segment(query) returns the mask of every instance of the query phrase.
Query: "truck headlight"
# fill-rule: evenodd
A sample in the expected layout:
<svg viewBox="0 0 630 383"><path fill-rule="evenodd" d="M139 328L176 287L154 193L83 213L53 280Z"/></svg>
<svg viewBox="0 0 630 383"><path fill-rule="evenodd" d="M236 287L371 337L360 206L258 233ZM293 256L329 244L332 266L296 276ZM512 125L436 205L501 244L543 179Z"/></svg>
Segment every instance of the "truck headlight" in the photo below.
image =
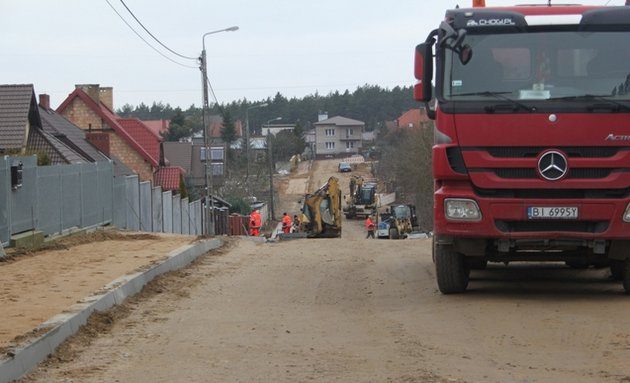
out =
<svg viewBox="0 0 630 383"><path fill-rule="evenodd" d="M448 220L459 221L481 221L481 213L479 208L477 204L474 200L466 199L445 199L444 203L445 209L445 215Z"/></svg>
<svg viewBox="0 0 630 383"><path fill-rule="evenodd" d="M629 223L630 223L630 205L629 203L626 209L623 217L623 221Z"/></svg>

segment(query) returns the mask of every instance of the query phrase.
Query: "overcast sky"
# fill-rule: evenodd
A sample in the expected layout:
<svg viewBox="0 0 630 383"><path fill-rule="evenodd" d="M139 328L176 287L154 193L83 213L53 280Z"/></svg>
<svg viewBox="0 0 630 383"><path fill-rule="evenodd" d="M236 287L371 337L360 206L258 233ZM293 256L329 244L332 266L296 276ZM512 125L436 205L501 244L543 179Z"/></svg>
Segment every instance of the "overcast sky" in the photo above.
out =
<svg viewBox="0 0 630 383"><path fill-rule="evenodd" d="M207 36L208 72L220 103L239 99L260 100L280 92L288 97L350 89L366 83L389 87L413 84L412 64L414 45L423 41L429 31L437 26L448 8L469 6L473 0L316 0L234 0L224 1L202 0L123 0L141 22L168 47L185 56L199 57L202 47L201 36L206 32L237 25L241 30ZM114 87L114 105L119 107L126 103L134 105L159 101L186 108L192 104L201 105L201 78L198 68L187 68L168 61L149 47L129 29L104 0L0 0L0 65L3 84L33 83L36 93L50 93L52 106L57 107L74 88L74 84L93 83ZM136 30L156 47L160 48L127 13L120 0L108 0ZM522 3L546 3L546 0L486 0L488 6L501 6ZM581 4L623 5L625 0L582 0ZM169 57L183 64L196 67L196 61L180 58L160 49Z"/></svg>

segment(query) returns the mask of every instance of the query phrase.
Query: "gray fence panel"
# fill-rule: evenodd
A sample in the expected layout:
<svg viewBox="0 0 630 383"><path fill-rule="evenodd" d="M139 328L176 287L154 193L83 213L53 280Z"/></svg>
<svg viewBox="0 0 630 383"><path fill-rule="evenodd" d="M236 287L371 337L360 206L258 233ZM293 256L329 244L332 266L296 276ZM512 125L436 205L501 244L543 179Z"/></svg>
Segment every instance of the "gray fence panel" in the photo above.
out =
<svg viewBox="0 0 630 383"><path fill-rule="evenodd" d="M126 186L126 203L127 229L131 230L138 231L140 227L140 210L139 187L138 176L134 175L132 176L128 176L125 178Z"/></svg>
<svg viewBox="0 0 630 383"><path fill-rule="evenodd" d="M97 188L99 197L98 201L99 223L104 224L113 222L113 166L111 162L103 162L97 162L98 185Z"/></svg>
<svg viewBox="0 0 630 383"><path fill-rule="evenodd" d="M101 213L99 210L99 199L98 180L97 165L94 163L86 163L84 164L70 166L80 166L80 170L81 174L80 178L81 182L81 202L82 212L81 227L89 227L98 224Z"/></svg>
<svg viewBox="0 0 630 383"><path fill-rule="evenodd" d="M61 188L62 178L61 174L62 170L62 166L46 166L44 167L39 167L37 173L37 177L38 213L39 221L37 229L42 231L46 235L59 233L63 230L62 223L62 217L63 213Z"/></svg>
<svg viewBox="0 0 630 383"><path fill-rule="evenodd" d="M196 200L196 201L192 203L191 209L196 213L194 213L195 221L195 235L200 235L202 234L201 229L201 200Z"/></svg>
<svg viewBox="0 0 630 383"><path fill-rule="evenodd" d="M194 201L189 204L190 227L190 234L193 235L199 235L199 232L196 225L197 223L197 215L198 213L196 209L197 201Z"/></svg>
<svg viewBox="0 0 630 383"><path fill-rule="evenodd" d="M203 226L203 213L202 204L201 200L197 200L196 202L195 200L196 208L195 206L196 216L196 221L195 219L196 225L196 234L199 235L203 235L203 230L202 232Z"/></svg>
<svg viewBox="0 0 630 383"><path fill-rule="evenodd" d="M37 193L36 189L37 185L36 176L37 178L36 156L30 157L14 157L9 159L9 167L11 163L21 161L23 164L23 178L22 187L16 190L10 191L11 211L11 234L19 233L25 231L34 229L37 224L37 215L38 211L37 200Z"/></svg>
<svg viewBox="0 0 630 383"><path fill-rule="evenodd" d="M11 192L10 177L10 173L8 157L0 157L0 242L5 243L9 241L10 237L10 224L11 220L10 215L10 200L9 196Z"/></svg>
<svg viewBox="0 0 630 383"><path fill-rule="evenodd" d="M172 195L172 191L162 192L163 213L162 211L163 223L163 232L168 233L173 233L173 215L172 202L173 204Z"/></svg>
<svg viewBox="0 0 630 383"><path fill-rule="evenodd" d="M181 199L181 230L182 234L190 234L190 226L189 205L188 198L185 198Z"/></svg>
<svg viewBox="0 0 630 383"><path fill-rule="evenodd" d="M65 166L61 166L61 188L60 192L62 197L62 212L61 216L62 220L62 230L68 229L74 227L80 227L81 223L81 191L80 170L80 166L72 165L67 165Z"/></svg>
<svg viewBox="0 0 630 383"><path fill-rule="evenodd" d="M140 231L152 232L152 216L151 187L151 183L147 181L139 183L140 203Z"/></svg>
<svg viewBox="0 0 630 383"><path fill-rule="evenodd" d="M113 214L113 223L117 228L122 229L127 229L127 212L126 189L126 181L124 177L115 177L113 180L113 200L112 204Z"/></svg>
<svg viewBox="0 0 630 383"><path fill-rule="evenodd" d="M163 216L162 190L159 186L152 189L152 226L153 232L162 232L163 228L162 216Z"/></svg>
<svg viewBox="0 0 630 383"><path fill-rule="evenodd" d="M179 194L172 197L172 209L173 215L172 213L173 219L172 218L173 225L173 233L180 234L181 234L181 202Z"/></svg>

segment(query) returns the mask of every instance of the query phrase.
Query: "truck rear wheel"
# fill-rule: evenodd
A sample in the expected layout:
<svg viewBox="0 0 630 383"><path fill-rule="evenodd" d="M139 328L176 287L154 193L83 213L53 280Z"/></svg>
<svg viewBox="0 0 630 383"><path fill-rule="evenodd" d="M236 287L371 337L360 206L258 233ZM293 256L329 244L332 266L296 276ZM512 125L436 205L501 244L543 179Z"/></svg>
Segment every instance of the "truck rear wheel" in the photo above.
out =
<svg viewBox="0 0 630 383"><path fill-rule="evenodd" d="M399 234L398 229L394 228L390 228L389 231L389 239L399 239Z"/></svg>
<svg viewBox="0 0 630 383"><path fill-rule="evenodd" d="M465 262L463 255L454 251L451 247L447 247L438 245L435 249L435 261L437 280L439 290L444 294L450 294L463 293L467 288L469 280L469 270Z"/></svg>

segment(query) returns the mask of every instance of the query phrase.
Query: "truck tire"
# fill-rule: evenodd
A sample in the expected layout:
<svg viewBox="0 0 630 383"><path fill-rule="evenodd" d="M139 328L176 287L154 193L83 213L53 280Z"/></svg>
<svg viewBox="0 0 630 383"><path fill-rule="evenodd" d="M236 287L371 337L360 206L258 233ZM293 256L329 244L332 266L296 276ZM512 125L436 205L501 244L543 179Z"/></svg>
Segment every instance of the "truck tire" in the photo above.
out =
<svg viewBox="0 0 630 383"><path fill-rule="evenodd" d="M398 230L397 228L390 228L389 231L389 239L399 239L399 235Z"/></svg>
<svg viewBox="0 0 630 383"><path fill-rule="evenodd" d="M610 263L610 269L613 280L618 281L623 281L624 277L624 271L625 263L624 261L616 260L611 260Z"/></svg>
<svg viewBox="0 0 630 383"><path fill-rule="evenodd" d="M452 294L463 293L467 288L469 280L469 270L466 265L463 255L454 251L451 247L439 246L435 247L435 264L438 287L441 293L446 294Z"/></svg>

